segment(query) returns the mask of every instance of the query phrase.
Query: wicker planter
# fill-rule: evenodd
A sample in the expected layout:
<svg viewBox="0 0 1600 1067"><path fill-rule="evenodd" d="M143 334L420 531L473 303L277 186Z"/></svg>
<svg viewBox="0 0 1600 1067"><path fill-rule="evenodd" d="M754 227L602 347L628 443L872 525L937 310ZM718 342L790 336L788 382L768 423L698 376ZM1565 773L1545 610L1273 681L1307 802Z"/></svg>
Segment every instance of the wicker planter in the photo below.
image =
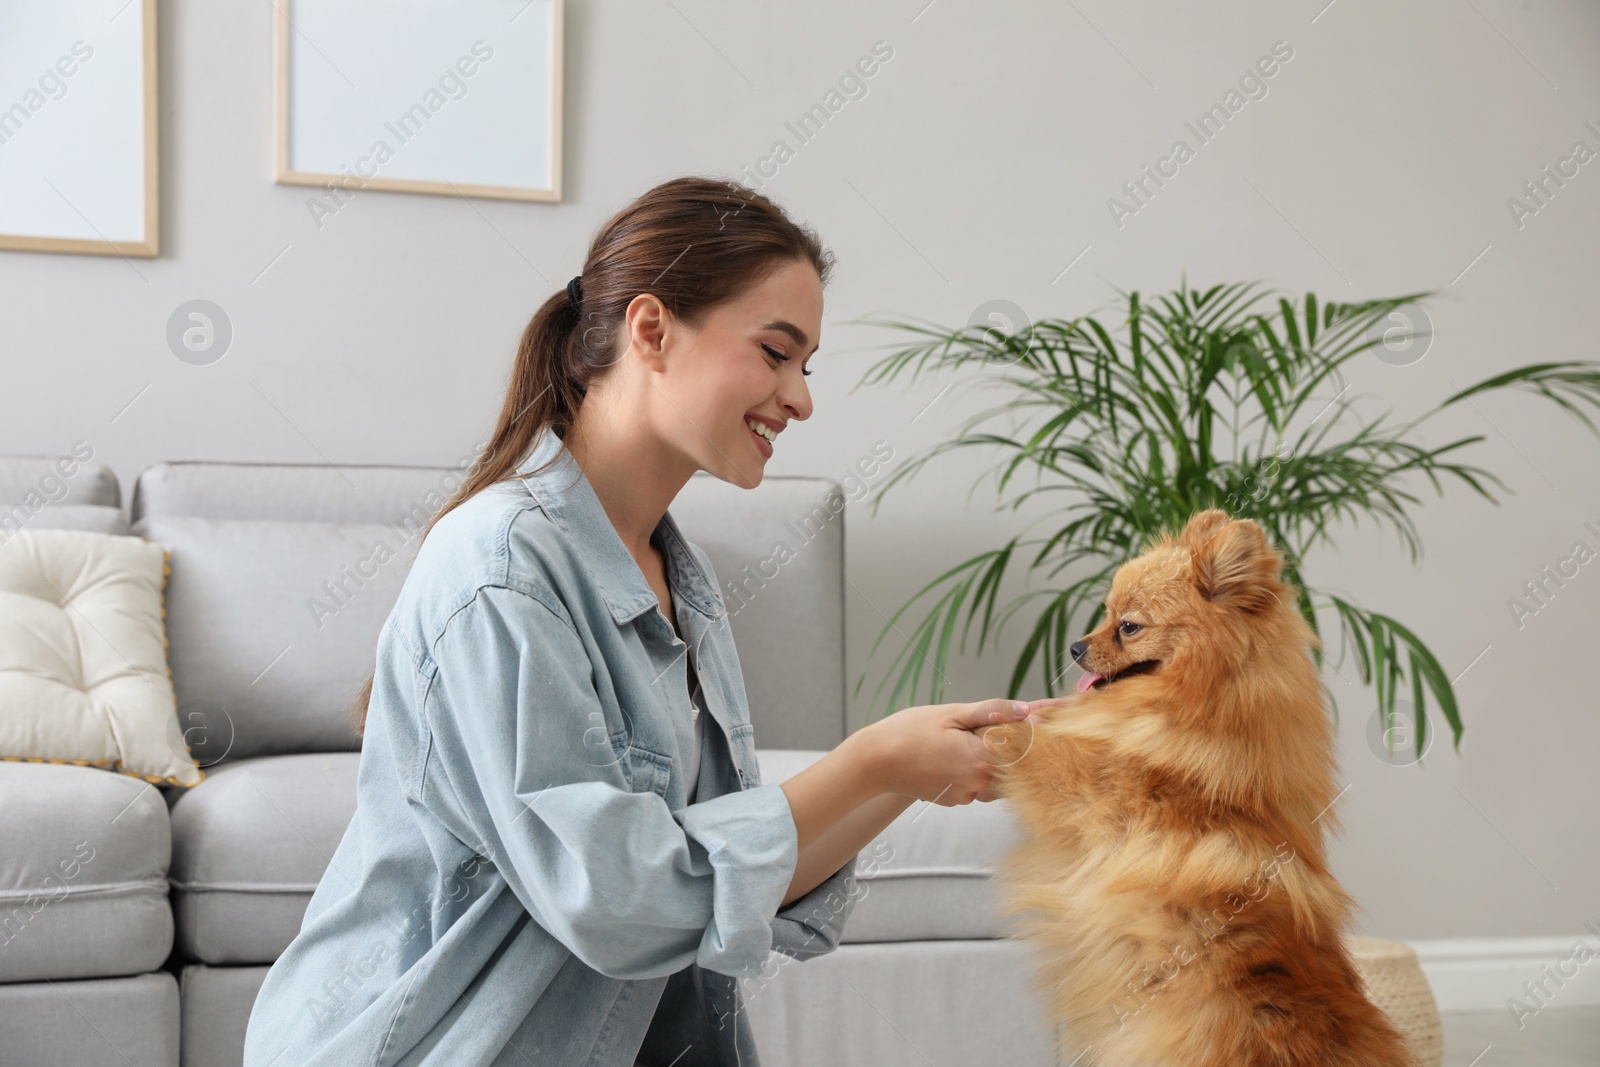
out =
<svg viewBox="0 0 1600 1067"><path fill-rule="evenodd" d="M1441 1067L1444 1051L1440 1017L1429 985L1413 949L1401 942L1351 934L1345 936L1345 942L1357 970L1364 982L1369 999L1389 1016L1396 1028L1406 1035L1422 1067Z"/></svg>

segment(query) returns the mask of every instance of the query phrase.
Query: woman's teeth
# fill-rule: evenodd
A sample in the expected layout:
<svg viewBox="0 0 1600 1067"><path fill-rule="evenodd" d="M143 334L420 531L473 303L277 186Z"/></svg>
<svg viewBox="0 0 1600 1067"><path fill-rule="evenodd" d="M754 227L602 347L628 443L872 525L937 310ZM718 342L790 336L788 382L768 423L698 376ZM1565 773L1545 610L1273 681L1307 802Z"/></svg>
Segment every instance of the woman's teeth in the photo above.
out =
<svg viewBox="0 0 1600 1067"><path fill-rule="evenodd" d="M747 420L746 425L754 432L761 436L770 443L775 442L777 434L769 427L754 420Z"/></svg>

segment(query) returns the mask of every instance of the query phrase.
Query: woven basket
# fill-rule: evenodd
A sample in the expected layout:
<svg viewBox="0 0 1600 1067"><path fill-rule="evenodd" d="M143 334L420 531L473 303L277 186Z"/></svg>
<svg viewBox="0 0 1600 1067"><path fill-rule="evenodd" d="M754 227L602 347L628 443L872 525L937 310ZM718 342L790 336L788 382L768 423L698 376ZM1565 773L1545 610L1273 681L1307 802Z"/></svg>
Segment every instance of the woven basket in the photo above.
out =
<svg viewBox="0 0 1600 1067"><path fill-rule="evenodd" d="M1443 1061L1444 1044L1437 1006L1414 949L1404 943L1348 933L1344 940L1354 965L1364 982L1368 998L1389 1016L1392 1022L1407 1038L1421 1067L1440 1067Z"/></svg>

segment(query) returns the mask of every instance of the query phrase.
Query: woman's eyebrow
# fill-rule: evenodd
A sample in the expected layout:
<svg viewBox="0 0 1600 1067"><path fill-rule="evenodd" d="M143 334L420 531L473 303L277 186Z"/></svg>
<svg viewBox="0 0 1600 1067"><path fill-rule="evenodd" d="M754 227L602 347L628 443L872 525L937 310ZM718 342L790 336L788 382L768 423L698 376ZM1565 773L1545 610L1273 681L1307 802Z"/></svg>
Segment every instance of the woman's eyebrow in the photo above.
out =
<svg viewBox="0 0 1600 1067"><path fill-rule="evenodd" d="M801 329L788 321L778 320L763 324L760 328L764 330L775 329L788 334L798 345L805 346L808 342L807 334ZM820 346L820 338L817 347L812 348L811 352L814 353Z"/></svg>

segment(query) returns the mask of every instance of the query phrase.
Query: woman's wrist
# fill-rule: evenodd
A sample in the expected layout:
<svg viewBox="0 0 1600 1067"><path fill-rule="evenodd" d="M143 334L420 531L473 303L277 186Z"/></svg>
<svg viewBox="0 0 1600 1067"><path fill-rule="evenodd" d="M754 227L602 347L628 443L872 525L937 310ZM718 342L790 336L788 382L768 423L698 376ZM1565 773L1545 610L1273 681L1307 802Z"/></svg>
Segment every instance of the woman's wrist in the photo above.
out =
<svg viewBox="0 0 1600 1067"><path fill-rule="evenodd" d="M889 747L889 739L879 727L880 723L871 723L846 737L840 748L848 748L861 778L873 785L873 794L896 793L892 779L894 764Z"/></svg>

